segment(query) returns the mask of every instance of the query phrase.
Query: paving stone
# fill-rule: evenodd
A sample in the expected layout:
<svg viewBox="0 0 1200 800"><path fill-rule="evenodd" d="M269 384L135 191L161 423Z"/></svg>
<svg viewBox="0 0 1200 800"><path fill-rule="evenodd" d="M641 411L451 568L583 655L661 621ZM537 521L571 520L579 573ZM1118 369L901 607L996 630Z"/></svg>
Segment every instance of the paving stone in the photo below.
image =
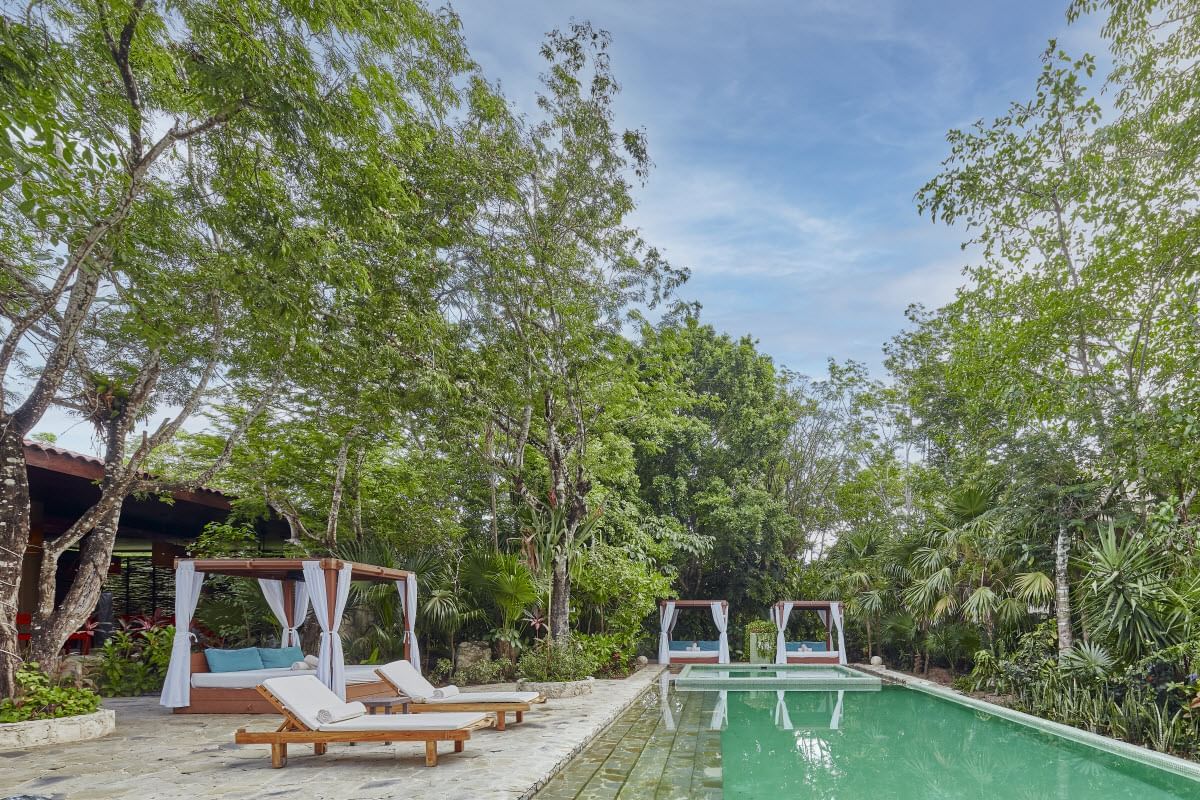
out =
<svg viewBox="0 0 1200 800"><path fill-rule="evenodd" d="M622 681L595 680L592 694L550 701L526 714L526 721L503 732L487 730L474 733L464 753L453 753L449 743L439 748L439 765L426 769L422 743L331 745L326 756L314 757L311 747L290 746L288 767L276 771L270 767L269 750L265 745L234 746L231 739L236 728L274 729L279 718L265 715L175 715L157 705L157 697L111 699L104 704L117 712L117 730L106 738L3 753L14 757L4 762L1 795L50 794L37 788L52 786L52 797L95 800L205 800L302 796L309 800L385 800L420 797L472 800L519 800L530 796L652 684L660 670L653 665ZM608 739L610 750L621 740L619 736Z"/></svg>

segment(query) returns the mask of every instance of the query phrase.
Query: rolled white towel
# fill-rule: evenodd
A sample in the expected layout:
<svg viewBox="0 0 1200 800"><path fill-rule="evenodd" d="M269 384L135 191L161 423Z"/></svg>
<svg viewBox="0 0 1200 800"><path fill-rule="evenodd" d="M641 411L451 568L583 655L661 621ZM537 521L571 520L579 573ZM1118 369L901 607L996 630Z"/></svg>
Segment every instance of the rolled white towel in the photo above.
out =
<svg viewBox="0 0 1200 800"><path fill-rule="evenodd" d="M311 671L315 670L315 666L306 661L298 661L291 664L290 669L294 671Z"/></svg>
<svg viewBox="0 0 1200 800"><path fill-rule="evenodd" d="M319 666L319 660L317 656L312 654L304 656L304 661L308 663L313 669L317 669Z"/></svg>
<svg viewBox="0 0 1200 800"><path fill-rule="evenodd" d="M351 702L320 709L317 713L317 719L322 724L329 724L341 722L363 716L366 712L365 706L360 702Z"/></svg>
<svg viewBox="0 0 1200 800"><path fill-rule="evenodd" d="M435 689L433 693L433 699L444 699L456 696L460 693L458 687L455 685L452 684Z"/></svg>

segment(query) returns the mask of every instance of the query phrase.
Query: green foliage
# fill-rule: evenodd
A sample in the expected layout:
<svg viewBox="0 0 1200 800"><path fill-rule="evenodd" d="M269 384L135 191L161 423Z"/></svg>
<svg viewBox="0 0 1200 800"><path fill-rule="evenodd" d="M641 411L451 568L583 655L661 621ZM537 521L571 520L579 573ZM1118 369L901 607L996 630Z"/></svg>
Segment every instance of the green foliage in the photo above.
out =
<svg viewBox="0 0 1200 800"><path fill-rule="evenodd" d="M757 654L759 658L769 659L775 656L777 632L776 626L771 622L763 620L753 620L744 627L746 647L750 647L751 635L757 635Z"/></svg>
<svg viewBox="0 0 1200 800"><path fill-rule="evenodd" d="M13 697L0 699L0 723L15 723L29 720L50 719L95 713L100 707L100 696L90 689L76 684L55 681L41 671L37 662L25 662L16 674L18 693Z"/></svg>
<svg viewBox="0 0 1200 800"><path fill-rule="evenodd" d="M173 625L132 633L119 630L106 640L99 653L100 657L95 673L100 692L105 696L136 696L161 690L169 664L174 631Z"/></svg>
<svg viewBox="0 0 1200 800"><path fill-rule="evenodd" d="M522 679L537 682L571 681L584 679L595 674L598 670L598 665L595 659L595 649L590 653L579 640L571 639L564 642L547 639L521 656L517 666L517 676Z"/></svg>

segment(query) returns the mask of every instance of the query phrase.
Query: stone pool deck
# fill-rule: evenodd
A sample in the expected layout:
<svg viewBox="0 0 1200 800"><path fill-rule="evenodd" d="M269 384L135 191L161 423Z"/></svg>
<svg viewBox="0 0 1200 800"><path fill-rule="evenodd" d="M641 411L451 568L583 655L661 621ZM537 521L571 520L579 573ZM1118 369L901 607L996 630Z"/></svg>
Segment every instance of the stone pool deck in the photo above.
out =
<svg viewBox="0 0 1200 800"><path fill-rule="evenodd" d="M503 732L487 730L474 734L461 755L444 743L437 768L424 767L424 747L419 743L331 745L326 756L313 757L311 748L292 746L287 767L272 770L267 746L232 744L233 731L241 725L270 730L279 722L277 716L174 715L157 705L157 698L114 699L104 704L117 712L117 732L100 740L0 753L0 797L30 793L60 800L111 800L120 799L193 800L303 797L307 800L366 800L420 797L471 800L518 800L529 796L633 702L655 680L661 668L652 664L624 680L596 680L591 694L550 701L527 714L524 722Z"/></svg>

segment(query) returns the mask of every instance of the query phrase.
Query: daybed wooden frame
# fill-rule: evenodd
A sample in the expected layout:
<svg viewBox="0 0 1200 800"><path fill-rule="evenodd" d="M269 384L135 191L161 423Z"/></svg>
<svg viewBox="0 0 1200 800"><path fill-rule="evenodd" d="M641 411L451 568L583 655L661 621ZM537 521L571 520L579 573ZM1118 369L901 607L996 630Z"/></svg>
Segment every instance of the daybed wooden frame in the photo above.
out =
<svg viewBox="0 0 1200 800"><path fill-rule="evenodd" d="M720 652L702 651L695 653L671 650L670 657L672 667L676 662L692 664L720 664ZM676 609L683 608L702 607L710 610L713 602L720 602L723 609L728 610L728 601L724 600L719 601L713 600L660 600L660 611L669 602L673 602Z"/></svg>
<svg viewBox="0 0 1200 800"><path fill-rule="evenodd" d="M786 651L786 663L795 664L836 665L842 663L840 651L835 650L833 646L832 627L832 608L834 601L808 601L779 601L774 604L781 614L784 603L791 603L793 613L797 610L826 611L826 651L822 654L801 655L790 651Z"/></svg>
<svg viewBox="0 0 1200 800"><path fill-rule="evenodd" d="M494 714L498 731L506 731L506 713L512 713L516 716L514 724L523 722L524 712L531 711L531 705L546 703L546 697L538 693L538 696L526 702L474 702L467 700L450 703L421 703L410 700L405 704L407 713L451 712L481 712ZM393 693L400 697L408 697L380 670L376 670L376 674L387 684L387 693ZM471 693L465 693L457 696L469 699Z"/></svg>
<svg viewBox="0 0 1200 800"><path fill-rule="evenodd" d="M283 582L284 611L289 625L294 624L294 581L303 579L303 559L269 558L245 559L192 559L195 570L207 574L279 580ZM190 705L173 709L175 714L275 714L275 709L253 688L194 687L190 688ZM331 618L336 606L336 591L338 574L347 563L352 566L351 579L356 581L389 582L405 581L410 576L408 571L332 558L321 558L318 563L325 574L326 602ZM371 696L395 694L388 683L381 681L346 685L346 700L351 701ZM191 657L191 673L208 672L209 668L204 653L193 653ZM404 659L411 659L411 644L406 633L404 644ZM405 606L406 620L414 611ZM175 559L176 570L184 559ZM317 597L309 597L312 603L319 602Z"/></svg>
<svg viewBox="0 0 1200 800"><path fill-rule="evenodd" d="M429 768L438 764L437 742L453 741L455 753L463 751L472 731L492 727L493 721L485 719L463 728L438 730L415 730L323 731L310 729L298 719L264 685L255 689L271 707L285 719L276 731L249 731L243 726L235 732L235 744L270 744L272 768L281 768L287 764L287 745L292 744L312 744L315 755L325 755L328 743L345 742L349 743L364 742L425 741L425 763Z"/></svg>
<svg viewBox="0 0 1200 800"><path fill-rule="evenodd" d="M190 706L174 708L174 713L187 714L275 714L276 710L255 687L231 688L193 686L190 690ZM368 697L397 694L386 681L378 680L364 683L346 683L346 701L350 702ZM191 658L191 674L210 672L204 653L192 653ZM310 672L295 672L296 675L315 674Z"/></svg>

